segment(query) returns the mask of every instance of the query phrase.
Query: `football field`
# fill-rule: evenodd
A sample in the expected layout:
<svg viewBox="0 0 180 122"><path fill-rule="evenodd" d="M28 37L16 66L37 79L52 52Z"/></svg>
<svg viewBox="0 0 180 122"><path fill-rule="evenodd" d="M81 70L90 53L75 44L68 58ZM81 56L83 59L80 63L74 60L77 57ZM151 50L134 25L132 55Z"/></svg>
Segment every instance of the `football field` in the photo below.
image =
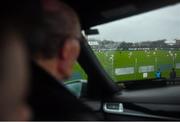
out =
<svg viewBox="0 0 180 122"><path fill-rule="evenodd" d="M118 50L114 51L107 51L98 50L100 51L95 51L95 53L100 62L109 75L116 81L136 80L141 79L151 78L155 78L155 73L158 69L162 72L162 77L169 78L169 74L173 66L176 70L177 76L180 76L180 51L159 50L151 50L131 51L122 51ZM86 75L85 74L82 70L78 64L74 68L74 73L73 75L82 79L86 79Z"/></svg>

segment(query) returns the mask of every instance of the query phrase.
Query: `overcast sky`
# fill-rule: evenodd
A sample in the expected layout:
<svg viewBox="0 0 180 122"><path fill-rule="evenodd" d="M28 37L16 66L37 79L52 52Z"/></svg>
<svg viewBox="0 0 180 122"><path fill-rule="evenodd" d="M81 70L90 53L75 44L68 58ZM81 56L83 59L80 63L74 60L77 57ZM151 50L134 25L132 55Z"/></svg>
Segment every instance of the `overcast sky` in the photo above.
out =
<svg viewBox="0 0 180 122"><path fill-rule="evenodd" d="M116 21L102 25L94 27L99 29L100 34L96 36L90 36L90 38L106 39L111 40L118 41L135 42L151 40L150 41L161 39L166 39L169 41L175 40L173 39L178 38L180 39L180 4L176 4L176 5L156 10L146 13L134 16Z"/></svg>

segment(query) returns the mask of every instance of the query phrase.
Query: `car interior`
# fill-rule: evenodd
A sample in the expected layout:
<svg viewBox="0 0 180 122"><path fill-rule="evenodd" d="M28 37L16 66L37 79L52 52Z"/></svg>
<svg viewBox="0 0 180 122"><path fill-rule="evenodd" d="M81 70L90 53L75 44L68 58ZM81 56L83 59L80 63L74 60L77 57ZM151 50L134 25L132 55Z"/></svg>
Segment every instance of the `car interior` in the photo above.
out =
<svg viewBox="0 0 180 122"><path fill-rule="evenodd" d="M174 85L167 85L168 81L164 78L158 79L153 78L137 80L130 80L126 82L118 81L115 83L108 73L107 73L89 44L87 38L84 38L84 41L81 42L81 52L79 57L78 62L87 75L87 81L77 80L67 83L67 86L73 84L77 83L81 83L81 89L78 90L78 95L79 99L90 107L91 107L94 112L101 117L102 120L142 120L180 120L180 87L178 84ZM99 33L97 29L91 29L95 26L104 24L112 21L119 20L154 10L164 7L178 4L180 1L178 0L118 0L108 0L104 1L90 0L83 1L83 0L76 1L66 0L64 2L71 6L78 14L80 18L83 34L85 37L89 35L94 35Z"/></svg>
<svg viewBox="0 0 180 122"><path fill-rule="evenodd" d="M104 1L92 0L78 0L74 1L70 0L61 0L75 10L79 17L81 25L82 39L80 42L81 51L73 71L72 77L63 83L62 84L73 94L84 104L90 107L93 111L101 120L106 121L116 120L117 121L137 121L141 120L145 121L156 120L177 121L180 120L180 18L179 14L180 4L180 0L108 0ZM160 11L163 16L159 16L155 11ZM39 16L38 11L36 15L32 16ZM17 13L12 13L16 16ZM158 18L157 22L154 21Z"/></svg>

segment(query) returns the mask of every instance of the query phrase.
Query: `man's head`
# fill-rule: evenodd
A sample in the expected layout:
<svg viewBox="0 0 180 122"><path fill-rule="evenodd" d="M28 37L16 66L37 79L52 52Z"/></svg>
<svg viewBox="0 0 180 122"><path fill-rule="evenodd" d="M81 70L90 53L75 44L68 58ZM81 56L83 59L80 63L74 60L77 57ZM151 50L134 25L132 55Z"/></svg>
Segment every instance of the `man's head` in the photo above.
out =
<svg viewBox="0 0 180 122"><path fill-rule="evenodd" d="M81 37L80 32L80 26L78 18L75 12L69 7L65 4L56 0L41 0L41 2L42 8L38 26L30 28L32 29L28 37L30 39L29 41L30 51L33 58L36 62L57 78L60 79L64 79L70 76L72 71L73 64L74 64L78 56L80 51L79 38Z"/></svg>
<svg viewBox="0 0 180 122"><path fill-rule="evenodd" d="M21 36L13 31L8 30L7 32L1 33L0 51L0 57L1 55L0 64L0 120L28 120L29 118L30 113L25 101L27 86L27 72L26 51L24 46L21 40Z"/></svg>

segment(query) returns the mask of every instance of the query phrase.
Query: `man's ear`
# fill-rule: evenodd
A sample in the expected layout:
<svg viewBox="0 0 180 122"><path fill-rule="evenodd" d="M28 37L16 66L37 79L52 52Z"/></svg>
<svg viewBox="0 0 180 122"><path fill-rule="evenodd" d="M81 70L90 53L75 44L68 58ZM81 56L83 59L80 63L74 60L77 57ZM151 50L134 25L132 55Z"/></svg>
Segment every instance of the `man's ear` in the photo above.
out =
<svg viewBox="0 0 180 122"><path fill-rule="evenodd" d="M59 54L61 59L67 61L65 60L70 60L68 59L72 58L72 46L73 46L71 42L71 40L66 40L63 46L60 50Z"/></svg>
<svg viewBox="0 0 180 122"><path fill-rule="evenodd" d="M65 60L76 60L78 58L80 51L80 46L78 41L76 40L71 39L67 39L64 44L64 45L61 49L59 53L62 59Z"/></svg>

